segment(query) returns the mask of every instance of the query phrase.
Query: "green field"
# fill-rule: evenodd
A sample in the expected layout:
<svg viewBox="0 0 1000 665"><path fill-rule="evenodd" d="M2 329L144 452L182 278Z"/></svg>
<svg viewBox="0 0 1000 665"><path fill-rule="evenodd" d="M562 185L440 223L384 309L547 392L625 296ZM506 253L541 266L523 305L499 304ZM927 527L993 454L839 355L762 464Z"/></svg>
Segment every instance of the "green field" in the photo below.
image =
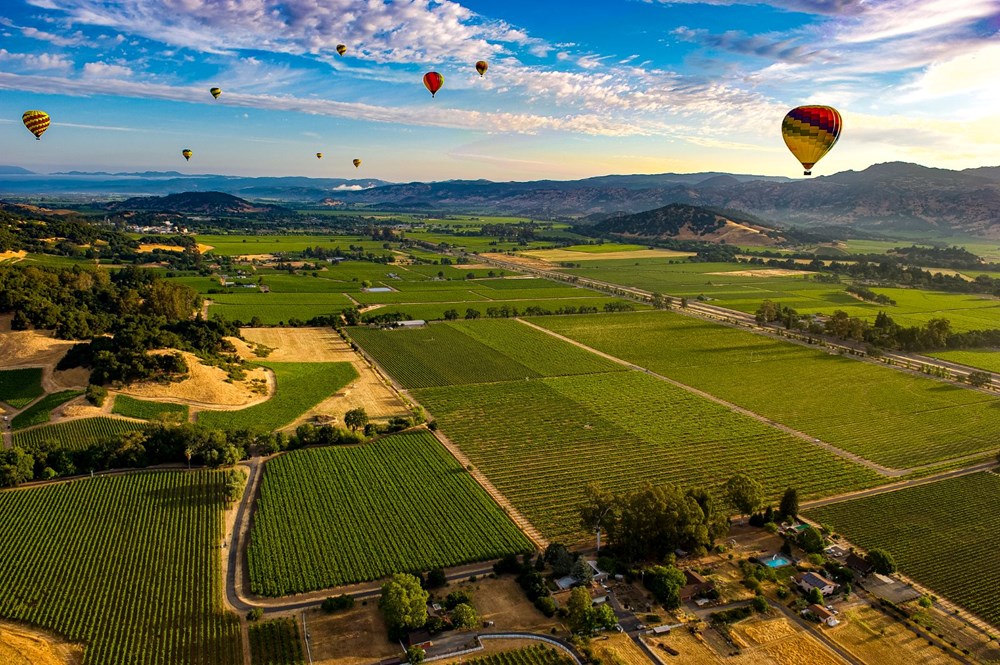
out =
<svg viewBox="0 0 1000 665"><path fill-rule="evenodd" d="M467 661L468 665L569 665L573 662L563 653L553 647L541 645L537 645L511 651L505 651L479 657L475 657Z"/></svg>
<svg viewBox="0 0 1000 665"><path fill-rule="evenodd" d="M49 421L52 410L70 400L83 394L83 391L75 390L69 390L56 393L52 393L39 400L13 418L11 422L11 429L16 430L43 424Z"/></svg>
<svg viewBox="0 0 1000 665"><path fill-rule="evenodd" d="M174 662L198 665L240 665L242 661L238 618L223 609L219 542L223 535L224 473L215 471L146 473L99 477L31 489L0 491L0 608L0 616L36 625L86 645L84 665L161 665Z"/></svg>
<svg viewBox="0 0 1000 665"><path fill-rule="evenodd" d="M382 578L399 571L423 570L497 558L507 553L532 549L530 542L473 479L428 431L390 436L362 446L321 448L292 452L267 462L247 553L252 591L261 595L278 596Z"/></svg>
<svg viewBox="0 0 1000 665"><path fill-rule="evenodd" d="M19 369L5 370L0 371L0 401L4 402L16 409L22 409L39 397L45 392L41 384L42 372L40 368Z"/></svg>
<svg viewBox="0 0 1000 665"><path fill-rule="evenodd" d="M165 417L173 418L181 422L188 421L189 407L186 405L135 399L126 395L117 395L115 398L112 413L138 419L153 420Z"/></svg>
<svg viewBox="0 0 1000 665"><path fill-rule="evenodd" d="M197 235L196 239L198 243L209 245L214 248L209 252L218 256L227 256L284 253L300 252L305 249L319 246L331 250L339 246L345 253L350 246L360 247L380 255L391 253L382 247L384 241L373 241L369 238L356 235Z"/></svg>
<svg viewBox="0 0 1000 665"><path fill-rule="evenodd" d="M996 349L978 349L974 350L964 350L946 351L925 353L924 355L985 370L985 371L1000 374L1000 350Z"/></svg>
<svg viewBox="0 0 1000 665"><path fill-rule="evenodd" d="M313 407L326 399L358 377L352 363L282 363L266 362L260 363L274 372L277 383L276 392L265 402L239 410L227 411L201 411L197 417L197 422L218 429L235 430L249 428L266 431L273 431L289 424Z"/></svg>
<svg viewBox="0 0 1000 665"><path fill-rule="evenodd" d="M640 372L629 371L414 390L414 397L423 404L445 432L536 527L551 539L579 536L577 510L587 483L596 481L613 490L636 490L644 482L718 487L737 472L749 473L761 481L771 496L779 496L787 486L796 486L802 495L819 496L877 484L882 480L873 472L848 462L806 442Z"/></svg>
<svg viewBox="0 0 1000 665"><path fill-rule="evenodd" d="M55 442L58 447L74 450L78 450L111 438L126 432L140 430L146 427L146 424L128 420L98 417L80 419L38 427L14 433L13 441L15 446L26 446L39 444L48 441Z"/></svg>
<svg viewBox="0 0 1000 665"><path fill-rule="evenodd" d="M286 293L256 293L215 294L208 296L212 301L209 311L210 315L219 314L231 321L249 322L255 317L259 318L264 325L275 325L295 319L307 321L313 317L338 315L343 309L353 306L353 302L346 296L340 293L312 293L308 292Z"/></svg>
<svg viewBox="0 0 1000 665"><path fill-rule="evenodd" d="M250 623L248 627L252 665L306 665L296 619L291 617L267 621Z"/></svg>
<svg viewBox="0 0 1000 665"><path fill-rule="evenodd" d="M519 315L523 315L530 307L539 307L553 313L570 308L592 308L601 313L606 303L618 303L627 302L638 310L650 309L648 305L633 303L620 298L603 297L593 292L596 297L569 298L530 300L500 300L442 303L406 304L395 304L383 306L380 311L387 312L399 311L406 314L411 318L429 321L434 320L443 320L446 311L453 309L457 311L460 318L464 318L468 309L473 309L479 312L481 318L488 318L490 308L500 309L505 306L516 310ZM370 313L377 314L380 310L376 309Z"/></svg>
<svg viewBox="0 0 1000 665"><path fill-rule="evenodd" d="M434 324L425 328L392 330L388 331L359 327L349 329L351 337L374 357L395 379L408 388L519 380L531 377L550 376L622 370L621 366L558 340L515 321L497 319L488 320Z"/></svg>
<svg viewBox="0 0 1000 665"><path fill-rule="evenodd" d="M533 322L588 345L707 392L878 463L895 468L908 468L995 449L1000 436L1000 399L943 382L785 342L668 312L639 312L613 316L537 317Z"/></svg>
<svg viewBox="0 0 1000 665"><path fill-rule="evenodd" d="M1000 553L995 545L1000 527L1000 475L984 472L805 511L809 518L831 526L853 542L868 549L881 548L890 552L904 574L1000 628Z"/></svg>

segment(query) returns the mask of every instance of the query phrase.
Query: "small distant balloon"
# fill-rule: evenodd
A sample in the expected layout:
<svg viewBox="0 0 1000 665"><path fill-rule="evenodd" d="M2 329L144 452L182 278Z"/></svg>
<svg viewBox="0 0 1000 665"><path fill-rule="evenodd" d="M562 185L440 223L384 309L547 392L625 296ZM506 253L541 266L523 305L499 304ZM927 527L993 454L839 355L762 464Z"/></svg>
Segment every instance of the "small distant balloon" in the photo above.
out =
<svg viewBox="0 0 1000 665"><path fill-rule="evenodd" d="M804 168L804 175L811 175L811 169L820 159L834 147L840 135L842 127L842 119L840 113L831 106L801 106L793 109L787 113L782 122L782 135L787 147Z"/></svg>
<svg viewBox="0 0 1000 665"><path fill-rule="evenodd" d="M188 162L193 154L192 150L188 149L183 149L181 153L187 162Z"/></svg>
<svg viewBox="0 0 1000 665"><path fill-rule="evenodd" d="M323 155L323 153L321 152L317 152L316 155L317 159L322 159Z"/></svg>
<svg viewBox="0 0 1000 665"><path fill-rule="evenodd" d="M362 160L357 158L356 158L354 159L353 160L353 165L357 168L361 166Z"/></svg>
<svg viewBox="0 0 1000 665"><path fill-rule="evenodd" d="M222 92L221 88L215 87L210 88L210 92L215 99L218 99Z"/></svg>
<svg viewBox="0 0 1000 665"><path fill-rule="evenodd" d="M489 66L486 61L481 60L476 62L475 68L482 78L487 71Z"/></svg>
<svg viewBox="0 0 1000 665"><path fill-rule="evenodd" d="M50 117L46 112L38 110L29 110L23 113L22 118L23 123L28 130L36 137L36 140L40 140L43 133L47 130L50 125Z"/></svg>
<svg viewBox="0 0 1000 665"><path fill-rule="evenodd" d="M433 98L440 89L441 89L444 83L444 78L440 73L432 71L425 74L423 78L423 82L425 86L432 95Z"/></svg>
<svg viewBox="0 0 1000 665"><path fill-rule="evenodd" d="M337 51L339 55L343 56L346 52L347 48L346 45L342 44L338 44L336 47L336 51Z"/></svg>

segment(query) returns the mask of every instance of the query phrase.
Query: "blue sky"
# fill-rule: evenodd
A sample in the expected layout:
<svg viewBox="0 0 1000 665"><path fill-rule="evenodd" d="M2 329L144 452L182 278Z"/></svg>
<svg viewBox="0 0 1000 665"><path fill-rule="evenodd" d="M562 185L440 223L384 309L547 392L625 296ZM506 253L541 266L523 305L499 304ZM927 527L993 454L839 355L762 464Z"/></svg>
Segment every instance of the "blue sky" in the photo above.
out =
<svg viewBox="0 0 1000 665"><path fill-rule="evenodd" d="M800 170L780 139L780 120L789 107L807 103L835 105L844 116L842 141L814 170L818 175L895 159L951 168L1000 164L1000 0L625 0L465 1L398 0L5 0L0 11L0 162L46 172L65 170L168 170L255 175L363 176L396 181L480 178L515 180L580 177L610 173L690 172L712 170L797 176ZM50 112L54 124L39 143L20 125L21 112L36 108ZM447 83L433 100L420 79L430 69L443 73ZM491 62L485 79L473 71L478 58ZM225 91L217 102L207 91L216 84ZM191 163L182 161L181 148L195 151ZM349 46L344 58L334 52L339 42ZM360 171L349 163L356 156L365 160Z"/></svg>

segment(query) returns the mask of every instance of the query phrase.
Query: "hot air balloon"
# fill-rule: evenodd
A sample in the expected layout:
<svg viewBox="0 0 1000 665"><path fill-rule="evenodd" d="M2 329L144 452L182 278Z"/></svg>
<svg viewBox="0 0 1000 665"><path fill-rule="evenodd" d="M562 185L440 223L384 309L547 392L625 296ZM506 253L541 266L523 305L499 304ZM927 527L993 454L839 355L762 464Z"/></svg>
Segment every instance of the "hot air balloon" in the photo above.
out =
<svg viewBox="0 0 1000 665"><path fill-rule="evenodd" d="M487 71L489 64L485 61L481 60L476 62L475 68L482 78Z"/></svg>
<svg viewBox="0 0 1000 665"><path fill-rule="evenodd" d="M215 87L210 88L210 92L215 99L218 99L222 92L221 88Z"/></svg>
<svg viewBox="0 0 1000 665"><path fill-rule="evenodd" d="M356 168L360 167L362 160L357 158L355 158L354 160L353 158L353 163Z"/></svg>
<svg viewBox="0 0 1000 665"><path fill-rule="evenodd" d="M182 154L186 161L189 161L193 153L190 149L183 149L181 154Z"/></svg>
<svg viewBox="0 0 1000 665"><path fill-rule="evenodd" d="M338 44L336 47L336 51L337 51L339 55L343 56L346 52L347 48L346 45L342 44Z"/></svg>
<svg viewBox="0 0 1000 665"><path fill-rule="evenodd" d="M782 136L788 148L801 163L804 169L804 175L811 175L811 168L837 143L842 127L842 118L837 110L828 106L800 106L789 111L782 121Z"/></svg>
<svg viewBox="0 0 1000 665"><path fill-rule="evenodd" d="M321 152L317 152L316 155L317 159L322 159L323 155L323 153Z"/></svg>
<svg viewBox="0 0 1000 665"><path fill-rule="evenodd" d="M433 98L435 96L436 92L440 90L444 83L444 77L440 74L436 72L429 72L424 75L423 80L424 85L431 93Z"/></svg>
<svg viewBox="0 0 1000 665"><path fill-rule="evenodd" d="M50 124L50 116L43 111L37 110L30 110L23 113L22 120L26 128L39 140L44 132L47 130Z"/></svg>

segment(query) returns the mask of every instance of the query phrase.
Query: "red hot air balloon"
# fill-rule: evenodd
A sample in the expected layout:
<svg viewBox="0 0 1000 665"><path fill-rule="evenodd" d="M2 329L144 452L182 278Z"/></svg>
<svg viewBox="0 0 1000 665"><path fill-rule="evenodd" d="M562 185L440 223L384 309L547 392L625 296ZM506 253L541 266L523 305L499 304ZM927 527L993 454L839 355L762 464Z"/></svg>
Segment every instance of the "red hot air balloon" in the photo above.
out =
<svg viewBox="0 0 1000 665"><path fill-rule="evenodd" d="M424 75L423 80L424 85L432 95L433 98L437 91L441 89L444 83L444 78L440 73L434 72L429 72Z"/></svg>

